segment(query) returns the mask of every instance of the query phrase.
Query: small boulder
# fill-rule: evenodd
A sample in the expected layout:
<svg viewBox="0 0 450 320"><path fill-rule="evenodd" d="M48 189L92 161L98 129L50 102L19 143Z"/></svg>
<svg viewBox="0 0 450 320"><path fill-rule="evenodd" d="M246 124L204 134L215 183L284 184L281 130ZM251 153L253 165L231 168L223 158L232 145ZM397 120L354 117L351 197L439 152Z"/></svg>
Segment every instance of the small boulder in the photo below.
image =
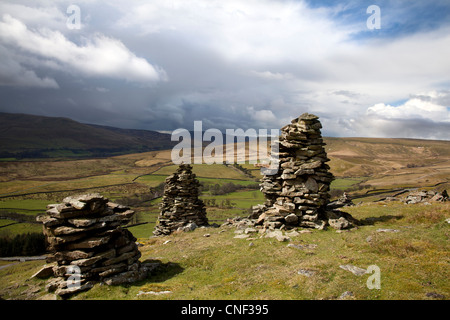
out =
<svg viewBox="0 0 450 320"><path fill-rule="evenodd" d="M292 225L296 225L298 222L298 216L295 214L293 213L288 215L284 218L286 222L286 223Z"/></svg>
<svg viewBox="0 0 450 320"><path fill-rule="evenodd" d="M31 278L35 278L44 279L54 275L53 270L53 266L54 268L55 264L52 264L48 265L44 265L41 269L31 276Z"/></svg>
<svg viewBox="0 0 450 320"><path fill-rule="evenodd" d="M354 275L361 276L367 273L366 269L364 269L357 267L353 265L340 265L339 267L354 274Z"/></svg>

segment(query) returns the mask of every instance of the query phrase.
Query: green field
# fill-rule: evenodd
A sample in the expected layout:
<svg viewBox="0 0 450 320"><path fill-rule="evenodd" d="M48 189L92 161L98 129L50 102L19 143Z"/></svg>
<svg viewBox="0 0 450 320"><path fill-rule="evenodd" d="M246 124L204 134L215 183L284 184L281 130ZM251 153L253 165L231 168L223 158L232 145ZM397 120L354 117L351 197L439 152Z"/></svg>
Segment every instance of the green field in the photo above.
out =
<svg viewBox="0 0 450 320"><path fill-rule="evenodd" d="M0 201L0 210L6 210L11 209L17 212L28 214L35 214L34 210L35 211L42 212L46 210L46 207L49 203L45 200L33 200L27 199L29 200L8 199L5 199Z"/></svg>
<svg viewBox="0 0 450 320"><path fill-rule="evenodd" d="M362 178L338 178L333 181L332 182L330 186L331 189L337 189L344 190L360 183L366 179Z"/></svg>
<svg viewBox="0 0 450 320"><path fill-rule="evenodd" d="M248 180L248 178L241 172L232 168L232 167L219 164L213 164L209 165L201 164L203 165L197 164L192 164L193 170L197 177L208 178L222 178L242 180ZM175 172L178 167L179 166L173 165L163 167L153 174L165 175L167 176Z"/></svg>
<svg viewBox="0 0 450 320"><path fill-rule="evenodd" d="M4 223L4 221L9 221L9 225L4 227L0 227L0 236L4 236L13 237L16 235L21 234L31 233L35 232L40 233L42 232L42 226L38 224L23 223L19 223L13 220L1 219L2 223Z"/></svg>
<svg viewBox="0 0 450 320"><path fill-rule="evenodd" d="M286 242L279 242L272 238L261 238L258 233L249 240L235 238L234 228L201 228L189 233L182 233L160 238L139 238L142 261L154 260L161 261L165 265L147 279L130 285L112 286L97 285L89 291L75 295L72 299L140 300L145 299L255 299L287 299L292 300L315 299L336 300L345 292L351 292L350 299L374 300L387 299L414 299L423 300L434 299L432 293L448 299L450 294L449 273L449 239L450 225L444 220L450 217L449 204L435 204L430 206L416 205L396 204L369 204L348 209L351 214L366 224L356 229L339 234L333 230L315 231L292 238L291 244L311 245L309 249L302 250L288 247ZM17 264L0 271L0 294L1 298L34 299L44 296L46 280L29 279L45 262L37 261ZM372 265L380 267L381 289L369 289L366 284L370 274L357 276L339 267L348 264L365 269ZM139 291L150 292L170 291L170 293L158 295L138 295ZM298 270L309 270L315 273L309 277L298 274ZM391 228L399 232L377 232L382 228ZM33 295L27 295L31 287L37 290Z"/></svg>

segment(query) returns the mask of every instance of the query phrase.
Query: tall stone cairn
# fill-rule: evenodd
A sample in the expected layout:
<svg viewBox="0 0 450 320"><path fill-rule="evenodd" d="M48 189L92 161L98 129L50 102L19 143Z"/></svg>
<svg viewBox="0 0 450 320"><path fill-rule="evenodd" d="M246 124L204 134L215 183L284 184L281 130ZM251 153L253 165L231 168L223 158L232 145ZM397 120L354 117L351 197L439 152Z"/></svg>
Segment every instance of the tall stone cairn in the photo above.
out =
<svg viewBox="0 0 450 320"><path fill-rule="evenodd" d="M48 291L64 296L92 288L95 283L102 282L111 285L129 283L144 279L147 275L147 270L139 261L141 254L135 243L136 239L128 230L121 227L129 222L134 212L127 207L111 202L98 193L67 197L61 203L48 205L46 213L37 217L37 220L43 223L43 229L50 254L47 258L47 262L56 262L51 273L55 276L47 285ZM74 283L70 279L74 279L80 282Z"/></svg>
<svg viewBox="0 0 450 320"><path fill-rule="evenodd" d="M199 182L196 178L196 176L192 171L192 166L185 164L181 164L175 173L166 178L165 182L164 193L160 207L160 213L157 224L153 233L156 236L168 235L177 230L182 230L188 226L208 226L208 221L206 214L206 210L203 201L198 198L199 194Z"/></svg>
<svg viewBox="0 0 450 320"><path fill-rule="evenodd" d="M258 219L258 223L270 228L293 227L309 227L322 229L329 225L339 229L348 228L357 222L349 214L335 210L326 209L330 198L330 184L334 178L331 172L329 172L330 167L326 164L329 160L325 151L321 131L322 126L316 115L306 113L292 120L290 124L283 127L279 139L279 150L278 157L279 163L278 172L273 175L265 175L261 180L260 187L266 199L265 205L254 206L252 217ZM271 155L275 159L276 155Z"/></svg>

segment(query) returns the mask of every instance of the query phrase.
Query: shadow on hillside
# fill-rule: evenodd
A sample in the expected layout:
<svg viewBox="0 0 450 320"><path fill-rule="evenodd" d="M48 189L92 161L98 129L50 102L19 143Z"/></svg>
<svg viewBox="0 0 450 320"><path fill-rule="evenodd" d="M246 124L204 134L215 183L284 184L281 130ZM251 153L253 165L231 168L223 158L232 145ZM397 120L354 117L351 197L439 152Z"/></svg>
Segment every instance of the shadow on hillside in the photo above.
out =
<svg viewBox="0 0 450 320"><path fill-rule="evenodd" d="M384 215L386 216L374 217L370 217L363 219L359 220L362 226L363 225L374 225L375 223L382 222L386 222L392 220L399 220L405 217L401 215L400 216L388 215Z"/></svg>
<svg viewBox="0 0 450 320"><path fill-rule="evenodd" d="M154 270L152 270L148 276L143 282L147 283L148 282L156 283L159 282L163 282L167 280L184 271L184 269L177 263L171 262L163 263L159 260L149 259L144 260L146 261L142 261L142 265L149 264L159 264Z"/></svg>

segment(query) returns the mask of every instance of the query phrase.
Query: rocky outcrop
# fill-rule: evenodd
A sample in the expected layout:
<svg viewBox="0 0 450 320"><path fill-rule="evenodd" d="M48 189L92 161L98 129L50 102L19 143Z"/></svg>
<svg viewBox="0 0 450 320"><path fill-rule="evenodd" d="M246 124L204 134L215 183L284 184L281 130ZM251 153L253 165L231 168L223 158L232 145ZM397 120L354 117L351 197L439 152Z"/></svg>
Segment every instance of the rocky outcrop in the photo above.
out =
<svg viewBox="0 0 450 320"><path fill-rule="evenodd" d="M199 182L192 170L192 166L185 164L181 164L175 173L166 178L165 182L164 193L160 207L160 213L157 224L153 233L156 236L168 235L177 230L188 231L201 226L208 226L208 220L206 216L206 210L203 201L199 199Z"/></svg>
<svg viewBox="0 0 450 320"><path fill-rule="evenodd" d="M147 270L139 261L141 254L135 243L136 239L128 230L121 227L129 222L134 212L127 207L111 202L99 194L88 194L64 198L62 203L48 205L46 214L38 216L37 220L43 224L43 231L46 237L49 253L47 262L55 262L53 269L54 278L47 284L47 289L61 296L65 296L80 291L89 289L97 282L101 282L111 285L128 283L143 279L147 276Z"/></svg>
<svg viewBox="0 0 450 320"><path fill-rule="evenodd" d="M435 202L444 202L449 200L449 197L447 191L445 190L441 192L435 191L431 191L417 190L409 193L403 200L406 204L426 203Z"/></svg>
<svg viewBox="0 0 450 320"><path fill-rule="evenodd" d="M281 129L281 134L279 138L279 154L272 154L272 164L278 160L278 172L273 175L265 175L262 179L260 185L266 199L264 205L253 206L253 213L250 217L257 218L260 223L267 227L274 228L302 226L322 229L328 225L338 229L350 228L358 222L349 215L336 210L328 209L330 184L334 180L333 175L329 171L330 167L326 164L329 160L325 151L323 141L320 130L322 126L317 116L305 113Z"/></svg>

